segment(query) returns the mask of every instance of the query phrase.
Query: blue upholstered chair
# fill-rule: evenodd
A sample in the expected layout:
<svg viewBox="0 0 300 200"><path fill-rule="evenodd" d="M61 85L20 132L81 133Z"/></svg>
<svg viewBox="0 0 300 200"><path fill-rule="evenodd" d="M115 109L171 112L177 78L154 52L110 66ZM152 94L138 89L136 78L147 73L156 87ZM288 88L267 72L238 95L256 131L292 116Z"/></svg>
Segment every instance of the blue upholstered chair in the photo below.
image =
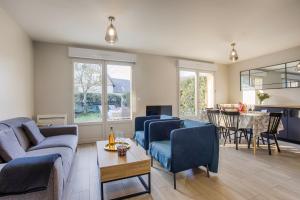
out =
<svg viewBox="0 0 300 200"><path fill-rule="evenodd" d="M152 116L146 116L136 117L135 120L135 129L134 138L137 143L138 144L142 146L146 151L146 155L149 148L149 138L148 134L149 126L150 123L156 121L160 121L174 119L179 119L176 117L174 117L166 115L154 115Z"/></svg>
<svg viewBox="0 0 300 200"><path fill-rule="evenodd" d="M174 185L174 189L176 189L176 173L189 169L196 168L200 166L205 166L207 170L207 175L209 178L209 171L217 173L218 169L219 153L219 139L216 127L209 123L190 120L173 120L171 121L167 121L151 122L149 126L149 140L150 144L149 151L151 158L151 165L153 165L153 158L159 162L166 169L173 173Z"/></svg>

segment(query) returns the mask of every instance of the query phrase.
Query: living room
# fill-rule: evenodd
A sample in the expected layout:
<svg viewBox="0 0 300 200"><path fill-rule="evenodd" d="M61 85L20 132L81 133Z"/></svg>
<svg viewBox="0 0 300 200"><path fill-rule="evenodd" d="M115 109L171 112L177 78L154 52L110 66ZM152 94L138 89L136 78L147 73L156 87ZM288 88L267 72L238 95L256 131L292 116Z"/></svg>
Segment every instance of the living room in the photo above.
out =
<svg viewBox="0 0 300 200"><path fill-rule="evenodd" d="M300 139L299 116L300 104L298 96L299 92L300 50L299 2L295 0L261 1L220 1L136 1L78 0L74 1L0 0L0 22L1 26L0 49L0 86L2 93L0 119L0 130L10 128L9 133L14 133L22 148L12 154L6 159L7 153L3 156L5 140L0 137L1 170L8 162L22 159L28 162L28 157L54 155L46 161L51 162L55 170L49 171L48 185L30 190L10 192L0 187L0 199L110 199L146 191L135 199L296 199L299 195L299 149ZM182 144L177 152L182 150L185 156L179 156L181 160L192 165L176 171L175 163L165 163L155 144L154 130L165 133L169 126L168 140L177 134L186 134L181 140L191 144L197 140L194 148L186 149L187 144ZM123 161L142 152L139 158L147 163L146 171L142 173L146 183L141 185L137 178L122 179L130 175L104 181L105 168L115 159ZM118 157L118 153L104 150L112 133L120 141L126 140L127 157ZM238 111L239 122L236 129L226 123L226 113L230 110ZM268 123L272 121L272 113L281 113L275 132L268 129ZM188 156L208 157L215 162L196 164L189 160ZM209 154L194 153L202 141ZM219 137L212 138L215 128ZM65 175L58 175L61 167ZM29 139L19 136L24 132ZM32 132L38 132L43 135L39 137ZM276 145L268 145L270 139ZM194 136L199 132L201 139ZM103 161L109 155L114 157ZM152 119L150 115L160 116ZM59 153L52 148L59 148ZM23 179L34 179L30 176ZM143 134L142 140L138 134ZM62 164L57 163L62 158ZM189 141L187 134L191 134Z"/></svg>

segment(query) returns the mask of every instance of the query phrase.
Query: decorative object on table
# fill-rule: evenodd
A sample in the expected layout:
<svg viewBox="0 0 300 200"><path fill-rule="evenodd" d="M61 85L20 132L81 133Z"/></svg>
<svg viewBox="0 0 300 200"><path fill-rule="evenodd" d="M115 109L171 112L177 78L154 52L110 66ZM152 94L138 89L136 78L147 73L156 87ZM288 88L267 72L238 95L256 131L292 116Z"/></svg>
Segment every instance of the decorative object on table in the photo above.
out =
<svg viewBox="0 0 300 200"><path fill-rule="evenodd" d="M237 52L234 47L235 47L236 44L235 43L231 43L232 49L230 52L230 54L229 59L233 62L237 61L239 57L238 56Z"/></svg>
<svg viewBox="0 0 300 200"><path fill-rule="evenodd" d="M113 127L110 127L110 132L108 138L108 142L109 146L113 146L115 143L115 135L113 129Z"/></svg>
<svg viewBox="0 0 300 200"><path fill-rule="evenodd" d="M244 112L242 113L247 112L247 105L241 102L239 102L239 112Z"/></svg>
<svg viewBox="0 0 300 200"><path fill-rule="evenodd" d="M269 94L264 92L260 90L260 91L257 92L257 96L259 100L260 106L263 102L263 101L271 97L270 96Z"/></svg>
<svg viewBox="0 0 300 200"><path fill-rule="evenodd" d="M248 104L249 110L249 111L254 112L255 108L255 105L251 104L249 106Z"/></svg>
<svg viewBox="0 0 300 200"><path fill-rule="evenodd" d="M117 149L119 157L120 156L126 156L126 153L128 149L126 145L122 144L118 145L117 144Z"/></svg>
<svg viewBox="0 0 300 200"><path fill-rule="evenodd" d="M130 148L130 144L126 142L116 142L112 144L107 143L104 147L105 150L110 151L117 151L118 146L124 146L128 149Z"/></svg>
<svg viewBox="0 0 300 200"><path fill-rule="evenodd" d="M112 45L116 43L118 40L117 32L115 26L114 28L113 22L115 19L115 17L111 16L109 16L108 19L110 23L108 27L106 32L105 39L108 43Z"/></svg>

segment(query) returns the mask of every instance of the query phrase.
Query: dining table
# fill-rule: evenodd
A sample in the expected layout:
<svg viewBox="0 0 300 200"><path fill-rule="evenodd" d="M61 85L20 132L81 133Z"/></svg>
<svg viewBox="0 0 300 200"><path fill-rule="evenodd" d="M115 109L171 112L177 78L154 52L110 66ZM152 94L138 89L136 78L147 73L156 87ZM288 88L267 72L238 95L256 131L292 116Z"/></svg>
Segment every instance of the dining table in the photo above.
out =
<svg viewBox="0 0 300 200"><path fill-rule="evenodd" d="M266 132L268 129L269 121L270 117L268 112L254 111L249 111L247 112L242 112L240 113L239 122L239 129L250 129L252 130L253 138L253 153L255 156L256 152L256 141L262 132ZM208 117L206 111L201 111L200 116L201 120L208 121ZM219 114L219 125L225 127L225 124L223 119L222 114ZM282 122L281 119L277 130L278 135L279 131L284 130L284 127Z"/></svg>

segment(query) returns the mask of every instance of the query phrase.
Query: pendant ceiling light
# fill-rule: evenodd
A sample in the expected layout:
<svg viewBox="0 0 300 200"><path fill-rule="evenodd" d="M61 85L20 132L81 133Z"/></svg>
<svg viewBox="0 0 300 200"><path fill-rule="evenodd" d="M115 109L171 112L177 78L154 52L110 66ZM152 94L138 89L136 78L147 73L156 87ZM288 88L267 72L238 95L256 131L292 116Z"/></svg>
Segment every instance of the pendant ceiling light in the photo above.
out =
<svg viewBox="0 0 300 200"><path fill-rule="evenodd" d="M113 21L116 19L112 16L109 16L108 19L110 24L109 25L106 32L105 39L109 44L115 44L118 40L117 32L115 27L113 25Z"/></svg>
<svg viewBox="0 0 300 200"><path fill-rule="evenodd" d="M232 49L230 53L229 59L233 62L237 61L239 57L238 56L237 52L234 47L235 47L235 43L233 43L231 44L232 48Z"/></svg>
<svg viewBox="0 0 300 200"><path fill-rule="evenodd" d="M299 72L300 72L300 60L296 66L296 71Z"/></svg>

